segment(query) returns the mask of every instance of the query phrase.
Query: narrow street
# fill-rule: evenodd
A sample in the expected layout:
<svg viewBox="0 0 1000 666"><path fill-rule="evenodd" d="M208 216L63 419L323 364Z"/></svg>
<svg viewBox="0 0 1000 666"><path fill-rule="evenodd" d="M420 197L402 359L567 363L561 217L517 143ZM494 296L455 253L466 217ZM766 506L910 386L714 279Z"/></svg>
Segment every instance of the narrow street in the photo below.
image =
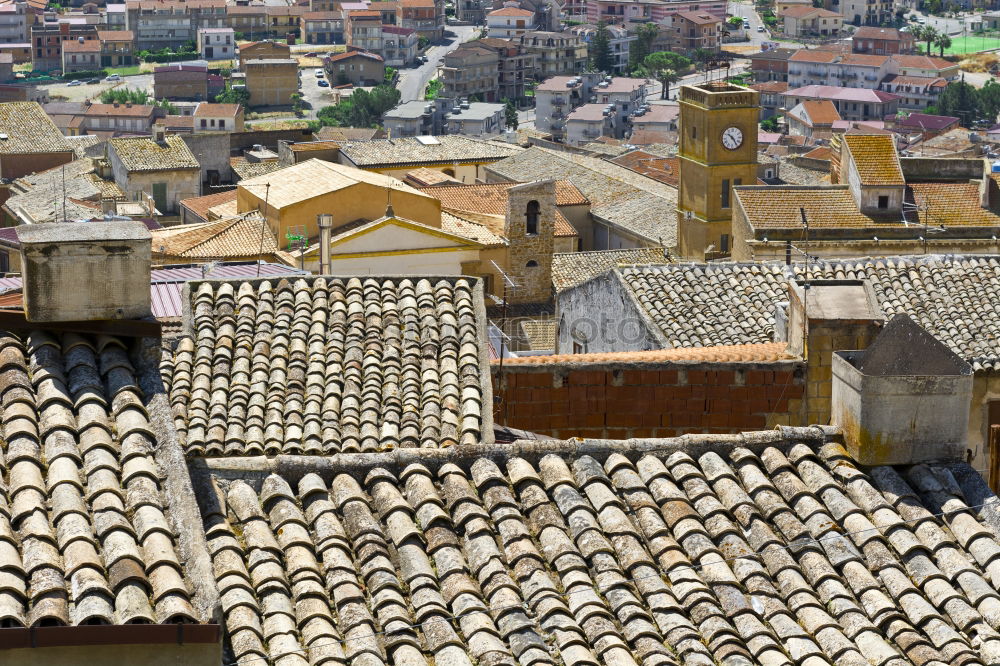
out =
<svg viewBox="0 0 1000 666"><path fill-rule="evenodd" d="M478 36L480 32L480 26L447 26L445 32L447 41L443 44L431 46L425 53L428 59L428 63L423 63L418 67L409 67L400 70L400 77L397 86L401 93L401 102L405 102L422 99L427 83L436 76L437 69L446 54L455 49L461 44Z"/></svg>

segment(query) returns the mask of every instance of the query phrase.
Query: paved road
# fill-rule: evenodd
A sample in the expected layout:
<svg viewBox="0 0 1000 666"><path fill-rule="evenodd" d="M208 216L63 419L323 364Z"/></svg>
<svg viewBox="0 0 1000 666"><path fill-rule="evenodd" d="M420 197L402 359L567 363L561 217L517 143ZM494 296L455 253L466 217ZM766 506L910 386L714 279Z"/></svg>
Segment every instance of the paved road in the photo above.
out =
<svg viewBox="0 0 1000 666"><path fill-rule="evenodd" d="M749 41L741 42L730 42L734 46L759 45L765 41L771 40L771 36L768 31L758 32L757 28L764 25L762 20L755 10L752 2L742 2L732 1L728 3L728 12L735 16L739 16L750 22Z"/></svg>
<svg viewBox="0 0 1000 666"><path fill-rule="evenodd" d="M479 35L481 27L475 26L446 26L446 43L432 46L424 53L428 58L428 62L416 67L407 68L400 71L400 77L397 87L401 93L401 102L423 99L424 90L428 82L436 76L437 69L445 55L461 44Z"/></svg>
<svg viewBox="0 0 1000 666"><path fill-rule="evenodd" d="M940 32L945 32L950 35L959 34L963 31L964 23L964 17L960 18L945 18L934 16L918 11L909 11L905 14L908 17L915 14L919 17L924 19L926 25L932 26Z"/></svg>
<svg viewBox="0 0 1000 666"><path fill-rule="evenodd" d="M123 78L123 82L115 83L107 82L102 79L98 84L84 84L77 86L71 86L66 82L58 82L42 84L37 87L48 92L50 98L57 101L81 102L87 99L97 100L104 91L116 86L123 86L152 92L152 74L142 74ZM59 97L66 98L58 101Z"/></svg>

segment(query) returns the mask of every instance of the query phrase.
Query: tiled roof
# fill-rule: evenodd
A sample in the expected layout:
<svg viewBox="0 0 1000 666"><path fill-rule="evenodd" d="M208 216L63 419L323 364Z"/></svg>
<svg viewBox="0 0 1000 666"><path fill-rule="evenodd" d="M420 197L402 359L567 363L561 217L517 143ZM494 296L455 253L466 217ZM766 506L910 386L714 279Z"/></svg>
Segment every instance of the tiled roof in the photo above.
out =
<svg viewBox="0 0 1000 666"><path fill-rule="evenodd" d="M796 358L787 352L787 342L772 342L755 344L684 348L638 351L599 353L541 355L531 355L504 359L504 365L537 365L638 363L692 362L697 363L770 363L783 360L791 360Z"/></svg>
<svg viewBox="0 0 1000 666"><path fill-rule="evenodd" d="M424 167L408 171L403 180L409 182L418 188L436 185L460 185L462 182L440 170Z"/></svg>
<svg viewBox="0 0 1000 666"><path fill-rule="evenodd" d="M813 7L798 6L796 7L791 7L780 13L780 17L790 17L800 19L808 17L817 18L824 18L833 17L842 18L840 14L832 11Z"/></svg>
<svg viewBox="0 0 1000 666"><path fill-rule="evenodd" d="M479 365L486 357L479 338L484 331L482 295L464 278L319 278L194 284L191 289L192 337L182 338L172 358L167 354L161 367L168 383L175 422L190 455L236 455L376 451L399 447L442 447L475 442L488 435L490 404Z"/></svg>
<svg viewBox="0 0 1000 666"><path fill-rule="evenodd" d="M3 454L0 458L0 538L0 625L9 626L198 622L180 553L163 481L165 475L154 455L159 444L143 402L144 395L125 346L115 337L91 338L69 333L61 338L37 330L24 339L0 333L0 357L4 358L0 392L3 408Z"/></svg>
<svg viewBox="0 0 1000 666"><path fill-rule="evenodd" d="M526 9L522 9L518 7L503 7L503 8L492 11L487 14L488 17L493 16L533 16L534 12Z"/></svg>
<svg viewBox="0 0 1000 666"><path fill-rule="evenodd" d="M165 137L162 145L151 138L142 137L109 139L109 146L116 154L128 171L169 171L185 169L200 169L200 165L180 136L170 135Z"/></svg>
<svg viewBox="0 0 1000 666"><path fill-rule="evenodd" d="M487 166L486 170L514 182L552 178L570 180L591 202L592 214L646 241L670 247L676 245L676 189L606 160L561 152L535 146L501 162Z"/></svg>
<svg viewBox="0 0 1000 666"><path fill-rule="evenodd" d="M898 30L894 28L889 28L869 26L861 26L856 29L852 36L853 39L875 39L897 41L902 41L902 33Z"/></svg>
<svg viewBox="0 0 1000 666"><path fill-rule="evenodd" d="M230 201L235 201L237 194L235 189L224 191L202 196L185 199L180 201L180 205L204 221L208 221L207 213L209 209L217 205Z"/></svg>
<svg viewBox="0 0 1000 666"><path fill-rule="evenodd" d="M784 81L771 81L752 84L749 87L760 92L775 93L782 93L788 90L788 83Z"/></svg>
<svg viewBox="0 0 1000 666"><path fill-rule="evenodd" d="M243 105L237 104L211 103L204 102L199 104L194 114L194 117L218 117L222 116L229 117L233 117L237 116Z"/></svg>
<svg viewBox="0 0 1000 666"><path fill-rule="evenodd" d="M842 119L831 101L827 100L807 100L800 103L803 119L808 120L813 127L820 125L832 125L833 122Z"/></svg>
<svg viewBox="0 0 1000 666"><path fill-rule="evenodd" d="M780 186L753 186L737 189L735 193L741 206L746 213L749 224L755 229L802 229L800 209L804 210L811 228L867 228L876 224L873 218L861 213L851 191L846 187ZM779 175L785 170L781 165Z"/></svg>
<svg viewBox="0 0 1000 666"><path fill-rule="evenodd" d="M373 60L381 63L383 59L380 55L366 51L353 50L329 56L327 62L332 63L350 59L355 57Z"/></svg>
<svg viewBox="0 0 1000 666"><path fill-rule="evenodd" d="M855 88L835 86L813 85L809 85L789 90L784 93L786 97L795 98L794 97L838 100L856 102L881 103L901 99L901 96L881 91L861 88Z"/></svg>
<svg viewBox="0 0 1000 666"><path fill-rule="evenodd" d="M100 52L102 47L100 41L95 39L80 41L70 39L63 42L62 49L64 53L86 53L90 52L95 53Z"/></svg>
<svg viewBox="0 0 1000 666"><path fill-rule="evenodd" d="M900 162L893 137L882 135L844 135L843 140L853 157L862 185L901 185L905 183Z"/></svg>
<svg viewBox="0 0 1000 666"><path fill-rule="evenodd" d="M0 154L25 154L55 152L71 152L72 148L37 102L8 102L0 104L0 132L7 137L0 140Z"/></svg>
<svg viewBox="0 0 1000 666"><path fill-rule="evenodd" d="M327 127L322 127L315 135L318 140L331 140L340 142L364 140L369 140L377 138L383 138L385 134L384 130L380 129L366 128L353 128L347 127L343 128Z"/></svg>
<svg viewBox="0 0 1000 666"><path fill-rule="evenodd" d="M23 223L61 222L65 220L89 219L95 215L90 205L76 203L82 201L98 203L101 198L124 199L124 192L112 181L104 181L95 174L94 161L88 158L81 158L58 167L17 179L11 187L11 195L3 205ZM53 194L66 192L66 204L64 209L62 197Z"/></svg>
<svg viewBox="0 0 1000 666"><path fill-rule="evenodd" d="M507 146L492 142L482 141L459 135L433 136L433 142L421 143L422 137L409 137L344 143L341 147L341 153L359 168L395 164L416 164L423 163L496 161L521 152L521 148L513 145Z"/></svg>
<svg viewBox="0 0 1000 666"><path fill-rule="evenodd" d="M679 184L679 157L661 157L642 150L635 150L615 158L610 161L653 179L675 187Z"/></svg>
<svg viewBox="0 0 1000 666"><path fill-rule="evenodd" d="M919 256L813 262L808 266L809 279L870 280L879 308L889 317L903 312L977 368L1000 369L1000 299L984 296L1000 291L1000 256L923 255ZM789 269L778 263L709 263L620 268L614 271L672 347L690 347L772 342L776 307L787 298L788 269L800 280L807 269L798 264Z"/></svg>
<svg viewBox="0 0 1000 666"><path fill-rule="evenodd" d="M488 184L445 186L436 186L422 191L440 200L443 207L459 210L464 210L488 214L505 215L507 207L507 194L509 189L517 185L513 183L492 183ZM580 190L567 180L556 180L556 202L557 206L585 205L589 202Z"/></svg>
<svg viewBox="0 0 1000 666"><path fill-rule="evenodd" d="M527 319L520 321L521 334L529 349L534 351L545 350L554 350L556 341L557 321L551 319Z"/></svg>
<svg viewBox="0 0 1000 666"><path fill-rule="evenodd" d="M942 130L960 123L960 119L956 117L933 115L913 112L901 119L897 120L897 126L925 130Z"/></svg>
<svg viewBox="0 0 1000 666"><path fill-rule="evenodd" d="M805 185L818 185L829 184L830 180L830 175L828 171L822 171L814 169L805 168L786 161L781 161L779 167L778 174L782 182L786 184Z"/></svg>
<svg viewBox="0 0 1000 666"><path fill-rule="evenodd" d="M662 264L665 260L665 250L659 247L563 253L553 253L551 272L553 285L557 291L578 285L609 269L624 265L647 264Z"/></svg>
<svg viewBox="0 0 1000 666"><path fill-rule="evenodd" d="M210 260L255 257L272 255L280 249L274 236L258 212L252 211L238 217L210 222L180 225L152 232L152 246L155 253L168 256Z"/></svg>
<svg viewBox="0 0 1000 666"><path fill-rule="evenodd" d="M155 109L152 105L124 104L112 103L114 104L89 104L86 108L84 113L88 116L99 117L129 117L150 118L155 114Z"/></svg>
<svg viewBox="0 0 1000 666"><path fill-rule="evenodd" d="M424 455L400 466L371 459L350 469L315 466L324 474L269 475L253 484L219 479L202 515L235 658L238 663L460 664L511 665L838 664L843 666L993 663L998 648L995 583L999 542L979 498L990 497L983 480L965 463L862 469L837 442L797 442L772 432L734 441L704 437L706 447L675 445L647 453L629 443L586 442L601 451L585 456L568 441L519 441L489 457L468 456L436 464Z"/></svg>
<svg viewBox="0 0 1000 666"><path fill-rule="evenodd" d="M465 218L442 209L441 218L441 230L455 234L482 244L488 247L504 246L508 243L505 238L491 229L491 225L484 224L483 222Z"/></svg>
<svg viewBox="0 0 1000 666"><path fill-rule="evenodd" d="M827 146L819 146L804 154L802 157L811 159L822 160L831 160L831 149Z"/></svg>
<svg viewBox="0 0 1000 666"><path fill-rule="evenodd" d="M274 172L287 166L277 160L273 160L257 162L252 162L243 157L230 158L230 165L237 177L237 182Z"/></svg>
<svg viewBox="0 0 1000 666"><path fill-rule="evenodd" d="M313 158L284 168L279 178L268 174L239 181L239 188L258 188L250 192L258 195L265 184L270 183L268 198L270 207L278 209L319 196L351 187L363 183L378 187L387 188L429 198L427 194L408 185L390 176Z"/></svg>
<svg viewBox="0 0 1000 666"><path fill-rule="evenodd" d="M900 67L934 70L944 70L957 67L957 63L940 58L932 57L924 55L893 55L892 57Z"/></svg>

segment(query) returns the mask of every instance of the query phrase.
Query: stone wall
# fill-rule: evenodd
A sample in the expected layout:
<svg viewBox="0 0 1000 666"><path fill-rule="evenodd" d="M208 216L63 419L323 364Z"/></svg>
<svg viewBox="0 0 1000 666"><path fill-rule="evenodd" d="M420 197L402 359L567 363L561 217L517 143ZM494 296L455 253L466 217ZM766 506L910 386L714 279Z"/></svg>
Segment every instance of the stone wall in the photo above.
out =
<svg viewBox="0 0 1000 666"><path fill-rule="evenodd" d="M505 225L505 234L509 240L508 253L508 275L517 286L509 296L510 302L527 303L549 301L552 293L551 267L554 248L554 228L557 211L555 189L555 181L540 181L510 188ZM536 234L526 234L527 208L532 201L538 202L539 210Z"/></svg>
<svg viewBox="0 0 1000 666"><path fill-rule="evenodd" d="M632 437L671 437L689 433L732 433L791 425L808 425L804 400L806 381L805 363L798 361L782 361L771 363L567 363L539 365L507 364L500 370L496 361L493 365L495 423L560 438L571 437L626 439Z"/></svg>

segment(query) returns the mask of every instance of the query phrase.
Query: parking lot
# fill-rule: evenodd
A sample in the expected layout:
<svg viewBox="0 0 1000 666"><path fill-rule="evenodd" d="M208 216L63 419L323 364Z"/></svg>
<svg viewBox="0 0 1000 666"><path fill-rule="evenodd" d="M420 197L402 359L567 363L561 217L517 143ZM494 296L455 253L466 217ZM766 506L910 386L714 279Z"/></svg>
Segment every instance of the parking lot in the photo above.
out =
<svg viewBox="0 0 1000 666"><path fill-rule="evenodd" d="M102 79L99 83L93 84L83 83L79 85L71 85L72 82L59 82L42 84L37 87L46 91L52 101L58 101L81 102L87 99L97 100L104 91L116 86L124 86L152 91L152 74L141 74L133 76L125 77L120 82L109 82Z"/></svg>

